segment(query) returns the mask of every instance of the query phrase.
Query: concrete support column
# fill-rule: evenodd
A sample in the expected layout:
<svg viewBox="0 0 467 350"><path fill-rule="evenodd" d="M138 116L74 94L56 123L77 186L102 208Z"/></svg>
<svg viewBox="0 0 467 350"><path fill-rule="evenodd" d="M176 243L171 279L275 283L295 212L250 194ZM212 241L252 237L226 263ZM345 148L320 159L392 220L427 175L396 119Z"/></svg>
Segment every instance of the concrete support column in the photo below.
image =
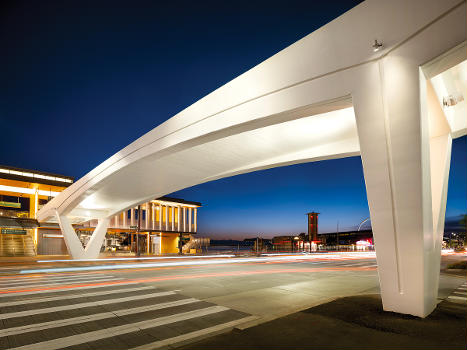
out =
<svg viewBox="0 0 467 350"><path fill-rule="evenodd" d="M134 226L136 225L135 222L135 208L131 208L130 215L130 226Z"/></svg>
<svg viewBox="0 0 467 350"><path fill-rule="evenodd" d="M37 214L39 203L39 197L38 190L36 187L35 192L33 197L32 199L30 195L31 200L30 205L30 217L33 218L31 217L37 218ZM37 252L38 236L38 229L36 228L35 227L34 232L33 241L36 252Z"/></svg>
<svg viewBox="0 0 467 350"><path fill-rule="evenodd" d="M183 207L183 230L184 232L188 231L186 229L186 209L187 208Z"/></svg>
<svg viewBox="0 0 467 350"><path fill-rule="evenodd" d="M152 220L152 224L151 226L153 230L155 229L156 221L156 213L155 204L153 203L151 203Z"/></svg>
<svg viewBox="0 0 467 350"><path fill-rule="evenodd" d="M178 218L177 231L180 232L181 226L181 217L182 217L181 215L182 207L178 207L177 214Z"/></svg>
<svg viewBox="0 0 467 350"><path fill-rule="evenodd" d="M145 203L144 207L146 220L145 221L145 229L148 230L150 226L149 227L151 217L150 206L151 203Z"/></svg>
<svg viewBox="0 0 467 350"><path fill-rule="evenodd" d="M128 210L126 210L123 212L123 216L122 225L125 229L126 228L128 227L128 221L127 223L128 219L127 221L128 215Z"/></svg>
<svg viewBox="0 0 467 350"><path fill-rule="evenodd" d="M194 208L193 215L194 227L193 232L197 232L197 208Z"/></svg>
<svg viewBox="0 0 467 350"><path fill-rule="evenodd" d="M361 90L353 92L353 100L358 130L368 200L376 249L383 307L385 310L425 317L435 308L437 300L441 240L442 236L434 230L433 214L436 210L438 221L444 211L449 168L450 138L443 134L439 142L430 140L430 126L426 103L426 86L420 69L402 56L388 56L372 65L366 74L362 75ZM439 194L436 201L441 210L434 208L431 194L435 192ZM437 175L432 173L431 162L437 162L432 166L440 168Z"/></svg>
<svg viewBox="0 0 467 350"><path fill-rule="evenodd" d="M165 226L164 228L167 232L169 229L169 207L167 206L165 206Z"/></svg>
<svg viewBox="0 0 467 350"><path fill-rule="evenodd" d="M56 214L60 227L69 253L73 259L94 259L98 257L110 222L110 218L103 218L98 220L98 223L86 247L84 249L69 220L65 215L60 215L57 211Z"/></svg>
<svg viewBox="0 0 467 350"><path fill-rule="evenodd" d="M162 230L163 213L162 206L163 205L159 204L159 230Z"/></svg>
<svg viewBox="0 0 467 350"><path fill-rule="evenodd" d="M169 207L171 208L171 231L174 231L175 223L175 207L173 206Z"/></svg>
<svg viewBox="0 0 467 350"><path fill-rule="evenodd" d="M103 243L105 238L108 226L110 221L109 218L103 218L98 220L98 223L85 249L85 255L87 259L94 259L98 257Z"/></svg>
<svg viewBox="0 0 467 350"><path fill-rule="evenodd" d="M189 208L188 211L188 232L192 232L192 208Z"/></svg>

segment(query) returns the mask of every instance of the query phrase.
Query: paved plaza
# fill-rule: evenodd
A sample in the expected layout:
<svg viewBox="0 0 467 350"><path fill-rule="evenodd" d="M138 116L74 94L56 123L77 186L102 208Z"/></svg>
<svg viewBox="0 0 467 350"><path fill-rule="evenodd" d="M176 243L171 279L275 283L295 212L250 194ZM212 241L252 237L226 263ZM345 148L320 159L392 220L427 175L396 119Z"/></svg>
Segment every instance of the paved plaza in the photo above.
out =
<svg viewBox="0 0 467 350"><path fill-rule="evenodd" d="M172 257L137 260L106 260L85 262L38 262L32 259L2 264L0 280L0 307L2 326L0 333L0 349L152 349L184 345L233 329L247 329L343 297L379 293L376 261L373 254L343 254L292 255L261 257L222 257L184 258ZM465 304L466 298L465 277L441 273L439 300Z"/></svg>

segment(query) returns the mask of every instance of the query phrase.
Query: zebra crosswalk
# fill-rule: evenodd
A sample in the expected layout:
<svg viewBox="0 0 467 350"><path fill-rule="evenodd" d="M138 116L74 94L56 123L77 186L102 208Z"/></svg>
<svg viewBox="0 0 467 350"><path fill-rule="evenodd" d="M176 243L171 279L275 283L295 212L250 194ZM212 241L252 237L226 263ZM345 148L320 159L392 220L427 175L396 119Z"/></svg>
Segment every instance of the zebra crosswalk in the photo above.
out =
<svg viewBox="0 0 467 350"><path fill-rule="evenodd" d="M465 304L467 301L467 282L466 282L461 285L448 296L447 300L454 303L461 304Z"/></svg>
<svg viewBox="0 0 467 350"><path fill-rule="evenodd" d="M28 350L45 349L51 350L66 349L154 349L231 328L254 319L251 315L222 306L182 295L175 291L163 290L110 275L77 274L73 275L33 278L5 279L0 280L0 349ZM31 286L42 285L41 290L30 290ZM100 283L107 281L111 283Z"/></svg>
<svg viewBox="0 0 467 350"><path fill-rule="evenodd" d="M377 268L377 265L375 261L366 261L356 260L348 261L350 260L345 261L341 262L328 262L328 264L332 264L337 267L361 268L363 269L366 268Z"/></svg>

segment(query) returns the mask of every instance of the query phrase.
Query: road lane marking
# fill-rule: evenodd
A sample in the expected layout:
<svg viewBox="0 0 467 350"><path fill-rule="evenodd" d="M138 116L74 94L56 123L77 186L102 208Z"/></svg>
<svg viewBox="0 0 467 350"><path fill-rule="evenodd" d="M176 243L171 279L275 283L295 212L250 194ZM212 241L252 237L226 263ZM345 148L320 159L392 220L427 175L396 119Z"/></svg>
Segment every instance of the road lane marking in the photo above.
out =
<svg viewBox="0 0 467 350"><path fill-rule="evenodd" d="M0 282L4 283L6 280L23 281L28 281L36 279L39 280L46 278L47 279L55 279L70 278L70 279L78 277L83 277L102 276L97 272L83 272L79 273L60 273L42 274L38 274L28 275L20 274L8 276L0 276ZM112 277L114 276L106 275Z"/></svg>
<svg viewBox="0 0 467 350"><path fill-rule="evenodd" d="M132 323L79 334L55 339L12 348L8 350L35 350L39 349L56 350L58 349L90 342L134 332L159 326L186 320L230 310L229 308L221 306L214 306L201 309L168 316L151 319Z"/></svg>
<svg viewBox="0 0 467 350"><path fill-rule="evenodd" d="M59 296L51 297L38 298L26 300L10 301L0 303L0 307L6 306L10 306L30 304L34 304L44 302L62 300L66 299L70 300L78 298L98 296L121 293L125 293L143 290L150 290L148 289L154 290L154 288L150 286L142 286L144 287L129 288L125 288L96 292L88 292L77 294L67 294Z"/></svg>
<svg viewBox="0 0 467 350"><path fill-rule="evenodd" d="M144 344L144 345L132 348L131 350L151 350L177 343L191 339L196 338L210 334L218 331L227 330L236 326L240 324L248 322L258 318L254 316L246 317L214 326L191 332L174 337L165 339L150 343Z"/></svg>
<svg viewBox="0 0 467 350"><path fill-rule="evenodd" d="M0 281L11 280L23 280L36 279L40 279L44 277L53 278L57 278L68 277L72 278L78 276L93 276L97 275L103 272L79 272L77 273L57 273L35 274L31 274L27 275L23 274L16 274L12 275L0 276Z"/></svg>
<svg viewBox="0 0 467 350"><path fill-rule="evenodd" d="M60 268L29 269L20 271L20 274L39 273L62 272L85 271L101 271L105 270L128 269L158 267L188 266L205 265L214 265L238 263L258 262L279 261L285 261L287 262L295 260L315 260L315 258L311 258L303 255L297 255L293 256L279 256L267 257L243 258L237 258L217 259L206 260L200 259L197 261L171 262L153 263L143 263L102 265L66 267ZM327 259L328 262L342 261L341 257L340 259ZM365 264L369 262L366 260Z"/></svg>
<svg viewBox="0 0 467 350"><path fill-rule="evenodd" d="M198 299L188 298L180 300L156 304L128 309L119 310L111 312L107 312L58 320L26 325L0 330L0 337L8 336L53 328L67 326L92 321L96 321L109 318L131 315L143 312L152 311L178 306L185 305L201 301Z"/></svg>
<svg viewBox="0 0 467 350"><path fill-rule="evenodd" d="M4 282L0 283L0 288L11 286L20 285L22 286L48 284L59 282L67 282L83 280L90 280L88 281L95 280L109 278L113 278L116 276L105 275L103 276L99 276L91 277L87 276L72 278L63 278L57 279L59 278L51 279L52 280L47 279L42 281L38 280L30 281L17 281L5 283Z"/></svg>
<svg viewBox="0 0 467 350"><path fill-rule="evenodd" d="M62 281L64 282L54 283L43 283L27 285L23 285L7 287L0 287L0 292L3 291L16 290L14 289L21 288L43 287L56 286L64 285L75 282L73 281ZM79 280L74 283L78 284L82 283L99 282L103 282L112 281L123 280L120 278L115 277L115 278L106 279L90 280Z"/></svg>
<svg viewBox="0 0 467 350"><path fill-rule="evenodd" d="M111 261L115 261L148 260L154 260L177 259L186 259L209 258L228 258L235 257L235 255L229 254L230 255L222 254L217 255L213 255L191 256L168 256L162 257L158 256L154 257L133 257L111 258L84 259L53 260L38 260L37 263L47 263L66 262L70 263L71 262L94 262Z"/></svg>
<svg viewBox="0 0 467 350"><path fill-rule="evenodd" d="M164 296L176 294L177 293L169 291L171 292L159 292L147 294L104 300L73 304L61 306L38 309L29 310L9 313L0 314L0 319L8 319L10 318L27 316L55 312L73 309L80 308L113 304L129 301L148 299L154 297Z"/></svg>
<svg viewBox="0 0 467 350"><path fill-rule="evenodd" d="M97 288L105 286L144 283L152 283L166 281L179 280L194 279L233 276L245 276L261 274L298 273L311 273L318 272L341 271L348 271L348 269L344 269L340 267L314 267L312 268L290 268L265 270L243 271L220 272L199 274L179 275L173 275L157 277L133 279L134 280L123 280L105 283L97 283L90 285L69 285L65 286L41 289L39 288L32 290L18 290L4 291L0 290L0 295L13 294L15 295L45 293L49 293L53 290L60 290L86 288ZM367 270L360 267L349 268L355 271L365 271Z"/></svg>
<svg viewBox="0 0 467 350"><path fill-rule="evenodd" d="M117 285L119 286L124 285L133 285L138 283L136 282L126 282L120 280L116 282L94 284L92 285L81 285L77 284L73 285L66 285L49 288L43 289L38 289L19 291L14 290L8 291L0 291L0 300L5 297L18 296L29 295L34 294L34 295L38 294L59 292L66 291L70 291L86 289L102 288L106 288L111 287Z"/></svg>

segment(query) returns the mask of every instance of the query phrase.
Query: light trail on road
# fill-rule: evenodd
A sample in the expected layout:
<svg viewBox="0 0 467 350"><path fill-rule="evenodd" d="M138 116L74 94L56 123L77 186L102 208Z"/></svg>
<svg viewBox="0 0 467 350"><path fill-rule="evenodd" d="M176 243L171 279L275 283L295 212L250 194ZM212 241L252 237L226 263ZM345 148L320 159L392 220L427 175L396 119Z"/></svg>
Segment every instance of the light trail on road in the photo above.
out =
<svg viewBox="0 0 467 350"><path fill-rule="evenodd" d="M144 257L135 257L113 258L109 258L87 259L71 259L49 260L38 260L37 263L44 263L65 262L92 262L115 261L127 261L138 260L136 261L143 260L154 260L177 259L187 259L210 258L228 258L235 257L235 255L220 254L222 255L213 255L191 256L166 256Z"/></svg>
<svg viewBox="0 0 467 350"><path fill-rule="evenodd" d="M315 255L311 254L264 256L249 258L212 259L206 260L199 259L195 261L165 262L132 264L85 266L79 266L56 268L30 269L20 271L20 274L50 273L65 272L90 271L112 270L127 269L136 269L156 267L194 266L201 265L215 265L239 263L264 262L272 262L283 261L292 262L296 261L325 260L367 259L376 257L373 251L368 253L324 254Z"/></svg>
<svg viewBox="0 0 467 350"><path fill-rule="evenodd" d="M68 285L60 285L60 286L37 288L0 290L0 294L8 294L43 291L58 290L65 290L77 288L120 285L157 282L175 280L180 280L206 278L234 276L244 276L287 273L303 273L318 272L341 271L373 271L377 269L373 267L355 267L351 268L337 267L316 267L312 268L292 268L284 269L264 270L240 271L218 272L200 274L182 275L164 276L148 278L131 279L115 281L90 283L80 283Z"/></svg>

